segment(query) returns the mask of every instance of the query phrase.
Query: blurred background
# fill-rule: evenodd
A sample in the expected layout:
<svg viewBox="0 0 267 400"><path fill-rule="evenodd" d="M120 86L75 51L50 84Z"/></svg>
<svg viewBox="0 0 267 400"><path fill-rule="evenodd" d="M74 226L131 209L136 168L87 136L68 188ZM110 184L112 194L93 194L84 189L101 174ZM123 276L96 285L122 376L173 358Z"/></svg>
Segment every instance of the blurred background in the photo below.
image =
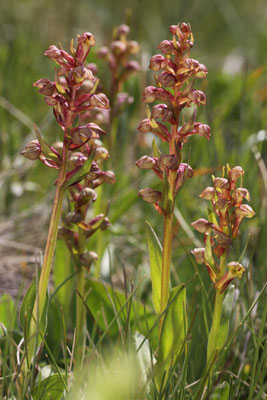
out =
<svg viewBox="0 0 267 400"><path fill-rule="evenodd" d="M266 220L267 177L265 164L267 160L266 143L267 101L267 4L265 0L203 0L199 1L187 0L146 0L100 0L96 1L88 0L11 0L1 3L0 10L0 264L0 291L16 295L24 277L31 277L36 263L37 256L44 245L54 189L55 172L38 162L32 163L19 155L26 143L34 138L32 122L36 123L50 144L60 139L60 130L54 121L52 112L32 85L36 80L46 77L52 79L54 65L42 54L51 45L61 43L67 50L71 38L85 31L90 31L96 38L96 49L111 42L113 27L126 22L131 28L130 39L139 41L141 48L139 60L142 66L141 73L130 80L126 88L134 98L134 102L121 116L118 131L117 149L123 161L114 163L118 184L112 193L110 215L114 222L109 238L115 257L129 268L134 273L148 265L145 236L144 219L148 219L160 236L162 229L162 221L151 206L138 199L137 193L140 188L157 182L149 171L142 171L135 167L134 161L144 154L151 154L151 146L138 138L136 127L144 115L144 108L141 104L140 97L144 86L153 83L153 73L148 70L149 57L159 52L155 48L161 40L170 39L169 26L183 21L190 22L195 40L191 56L207 66L209 71L208 78L199 85L207 94L207 107L199 111L198 120L211 126L212 136L209 142L199 137L191 137L185 151L185 161L189 160L196 177L186 184L178 200L179 215L176 226L177 240L174 255L174 266L189 265L182 269L180 279L189 279L193 269L184 250L190 251L193 245L190 237L190 222L206 215L207 203L196 196L211 182L210 174L219 174L223 165L228 161L231 166L240 165L246 172L243 185L251 192L251 205L256 212L256 217L242 225L243 234L235 250L239 257L248 239L248 233L252 233L248 248L247 267L251 261L256 270L251 269L255 285L260 284L264 278L264 261L267 255L264 239L267 235ZM109 76L101 60L96 59L94 48L87 61L98 63L100 77L108 88ZM116 206L121 200L122 195L126 205L118 216Z"/></svg>

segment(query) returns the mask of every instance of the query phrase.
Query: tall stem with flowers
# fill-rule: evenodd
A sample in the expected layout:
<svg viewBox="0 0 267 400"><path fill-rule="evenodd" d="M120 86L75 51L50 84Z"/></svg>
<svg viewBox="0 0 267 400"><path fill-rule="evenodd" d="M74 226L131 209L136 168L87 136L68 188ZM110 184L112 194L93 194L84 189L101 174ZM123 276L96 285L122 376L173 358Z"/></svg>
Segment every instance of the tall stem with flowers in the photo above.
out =
<svg viewBox="0 0 267 400"><path fill-rule="evenodd" d="M53 45L45 52L46 56L57 63L59 67L55 71L55 80L41 79L33 84L44 97L45 102L52 107L56 120L63 130L62 142L58 149L47 144L35 126L35 131L37 139L28 144L22 153L27 159L42 161L45 165L58 170L58 177L56 181L56 191L51 216L48 234L40 277L27 335L27 363L24 363L24 376L30 366L34 355L39 334L37 328L42 317L45 312L45 308L48 284L57 237L64 195L67 189L73 201L72 210L67 216L60 234L64 237L72 253L78 273L77 286L77 321L77 338L78 354L81 354L80 348L83 341L83 333L85 318L83 302L84 290L84 279L83 266L88 270L96 256L95 254L86 250L86 239L99 228L103 229L109 225L105 213L87 221L87 208L96 198L95 188L104 182L115 183L115 177L112 171L102 171L98 164L109 155L107 151L97 144L98 139L106 133L97 124L91 121L85 124L82 123L81 114L85 111L93 109L109 109L109 101L103 93L95 93L98 82L89 68L85 65L85 61L91 48L95 45L95 37L90 33L86 32L78 37L78 42L76 50L72 39L69 53ZM88 93L83 89L86 81L91 82L91 89ZM79 225L75 229L74 224Z"/></svg>
<svg viewBox="0 0 267 400"><path fill-rule="evenodd" d="M193 177L193 169L186 163L182 163L182 149L189 136L197 134L207 139L210 139L210 129L208 125L196 122L196 107L206 103L206 98L203 92L193 88L195 79L207 77L207 68L194 59L190 58L190 52L193 45L193 37L190 25L186 23L170 26L170 32L173 36L172 40L164 40L156 47L163 53L154 55L150 60L149 68L159 74L155 76L156 86L149 86L145 88L143 95L143 102L148 103L161 102L146 112L148 117L139 123L138 130L143 133L151 132L164 142L168 142L169 152L163 155L154 143L153 157L145 155L135 163L139 168L150 169L163 181L162 191L158 191L151 188L147 188L140 190L139 194L142 199L153 204L155 208L164 219L163 248L161 274L161 284L160 306L156 311L159 315L163 315L169 301L170 275L173 234L173 221L175 200L186 179ZM195 106L189 120L180 125L180 120L182 109ZM161 316L159 331L161 332L164 318Z"/></svg>
<svg viewBox="0 0 267 400"><path fill-rule="evenodd" d="M214 309L212 324L209 336L207 352L207 364L211 371L215 371L212 365L227 338L228 331L224 335L220 331L223 308L224 292L235 277L241 278L245 269L239 262L233 261L226 263L227 257L233 245L234 239L238 236L240 225L244 218L251 218L256 214L248 204L243 204L244 200L250 201L250 195L247 189L242 187L238 187L237 183L244 173L243 169L239 166L231 168L227 165L223 170L223 177L213 177L213 186L203 190L200 197L210 201L212 206L209 216L209 220L201 218L191 224L198 231L205 234L204 243L205 247L193 249L192 253L195 257L196 262L205 265L216 290Z"/></svg>

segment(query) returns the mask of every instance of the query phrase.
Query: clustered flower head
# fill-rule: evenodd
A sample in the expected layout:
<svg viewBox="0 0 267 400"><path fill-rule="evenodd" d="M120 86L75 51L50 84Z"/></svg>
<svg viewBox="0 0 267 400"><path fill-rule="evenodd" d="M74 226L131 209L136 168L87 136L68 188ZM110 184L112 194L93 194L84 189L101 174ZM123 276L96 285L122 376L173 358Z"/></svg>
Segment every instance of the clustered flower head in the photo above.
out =
<svg viewBox="0 0 267 400"><path fill-rule="evenodd" d="M233 261L227 264L228 270L221 278L220 264L215 260L219 260L225 252L229 252L232 246L233 240L238 235L240 225L244 218L251 218L256 214L248 204L243 204L244 200L250 201L250 195L247 189L242 187L238 187L237 183L244 173L243 169L239 166L231 168L227 164L226 169L226 178L224 177L225 169L223 171L223 177L213 177L213 186L203 190L199 196L212 202L212 212L208 220L201 218L191 224L194 228L205 235L204 241L205 247L193 249L192 253L195 257L196 262L200 264L204 263L208 270L210 277L215 284L215 288L222 293L228 286L235 277L241 277L245 269L242 265L237 262Z"/></svg>
<svg viewBox="0 0 267 400"><path fill-rule="evenodd" d="M123 24L114 29L113 35L113 39L109 47L105 46L101 47L97 53L98 57L105 60L111 73L111 90L110 97L114 115L121 109L123 105L131 103L134 99L127 93L123 92L123 83L133 74L140 71L140 64L135 60L131 59L132 56L136 56L139 52L140 48L139 43L133 40L128 40L130 29L127 25Z"/></svg>
<svg viewBox="0 0 267 400"><path fill-rule="evenodd" d="M89 122L84 122L83 114L88 111L92 111L91 117L101 110L109 110L109 101L105 94L95 92L99 81L94 75L94 64L85 65L85 61L91 48L95 45L95 37L88 32L78 36L78 43L75 50L73 39L70 44L70 53L53 45L44 54L59 66L55 71L55 80L41 79L33 84L44 97L45 102L52 107L56 120L63 130L63 138L61 142L57 142L52 146L47 144L35 125L35 131L37 139L28 144L22 152L25 157L32 160L38 159L51 168L61 169L64 153L67 160L67 168L66 177L63 186L69 188L70 202L70 210L64 218L63 227L60 234L66 241L73 255L78 255L83 266L89 267L96 256L80 254L78 243L77 229L81 227L86 233L86 238L90 237L97 229L105 229L110 225L105 213L92 218L88 217L88 210L97 197L95 189L103 183L115 183L115 174L111 171L103 171L101 167L103 161L109 157L108 151L104 147L100 139L106 132L91 119Z"/></svg>
<svg viewBox="0 0 267 400"><path fill-rule="evenodd" d="M150 60L149 68L156 73L155 78L156 85L146 87L143 93L143 102L148 103L160 102L151 109L147 108L147 118L141 121L137 129L142 133L152 132L164 142L169 142L169 155L164 155L154 154L155 157L143 156L136 163L139 168L151 169L162 179L165 172L168 176L170 171L176 171L176 176L175 183L172 189L174 198L187 177L192 177L193 171L189 165L182 162L181 150L188 137L196 134L208 139L210 138L210 129L208 125L196 122L196 107L188 121L179 126L179 118L183 109L186 107L206 105L206 95L201 91L193 88L195 79L201 79L206 77L208 71L206 67L194 59L190 58L190 51L193 45L193 37L190 25L186 23L176 25L170 26L170 32L173 36L172 40L164 40L158 44L158 48L162 54L155 54ZM144 189L140 192L140 196L145 200L155 204L159 202L161 197L152 195L151 189ZM156 208L160 211L158 203ZM161 207L161 212L165 211Z"/></svg>

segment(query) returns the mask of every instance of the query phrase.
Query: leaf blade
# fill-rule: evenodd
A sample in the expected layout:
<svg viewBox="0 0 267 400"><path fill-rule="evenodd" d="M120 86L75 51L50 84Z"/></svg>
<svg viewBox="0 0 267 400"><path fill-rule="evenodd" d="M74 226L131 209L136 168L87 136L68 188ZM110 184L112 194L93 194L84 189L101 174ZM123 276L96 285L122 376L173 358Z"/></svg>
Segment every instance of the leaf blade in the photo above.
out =
<svg viewBox="0 0 267 400"><path fill-rule="evenodd" d="M155 232L149 222L145 221L146 225L148 246L149 250L150 270L152 286L152 298L155 311L159 316L161 311L160 307L161 299L161 282L162 260L162 247L158 238Z"/></svg>

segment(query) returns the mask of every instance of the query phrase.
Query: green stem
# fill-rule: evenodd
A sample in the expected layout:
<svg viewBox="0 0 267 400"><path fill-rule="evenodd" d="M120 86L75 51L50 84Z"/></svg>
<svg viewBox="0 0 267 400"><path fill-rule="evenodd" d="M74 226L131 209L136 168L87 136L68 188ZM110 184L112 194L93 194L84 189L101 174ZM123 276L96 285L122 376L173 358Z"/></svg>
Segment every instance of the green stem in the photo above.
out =
<svg viewBox="0 0 267 400"><path fill-rule="evenodd" d="M168 302L169 296L170 274L171 261L172 243L172 233L173 217L173 213L169 213L171 214L166 215L164 219L164 228L163 247L162 264L161 287L161 296L160 313L162 314L166 307ZM161 333L164 316L160 320L160 335Z"/></svg>
<svg viewBox="0 0 267 400"><path fill-rule="evenodd" d="M171 259L172 251L173 229L174 207L174 200L175 182L177 174L177 171L171 171L170 169L168 178L170 187L171 197L172 198L168 198L168 203L166 213L164 217L163 247L162 263L161 286L161 294L160 313L162 314L166 308L168 303L169 296L170 278ZM175 141L174 139L170 141L169 148L169 155L176 155ZM161 335L162 327L164 318L164 314L160 319L159 326L159 335ZM177 130L178 124L172 126L172 136L174 136Z"/></svg>
<svg viewBox="0 0 267 400"><path fill-rule="evenodd" d="M220 349L217 345L217 340L220 327L222 311L222 306L224 297L224 293L220 294L218 290L216 290L215 302L214 309L212 325L209 336L208 344L207 359L207 365L210 365L209 364L214 357L216 352ZM220 263L220 273L218 278L220 278L224 275L225 271L226 256L226 252L221 256ZM211 371L210 376L213 370L211 367Z"/></svg>
<svg viewBox="0 0 267 400"><path fill-rule="evenodd" d="M80 270L77 275L76 284L76 359L79 366L83 365L82 364L83 359L85 344L85 331L84 333L85 327L85 307L83 302L85 297L85 272L80 265ZM86 239L85 234L83 229L79 228L78 239L78 244L79 254L83 254L85 250Z"/></svg>

